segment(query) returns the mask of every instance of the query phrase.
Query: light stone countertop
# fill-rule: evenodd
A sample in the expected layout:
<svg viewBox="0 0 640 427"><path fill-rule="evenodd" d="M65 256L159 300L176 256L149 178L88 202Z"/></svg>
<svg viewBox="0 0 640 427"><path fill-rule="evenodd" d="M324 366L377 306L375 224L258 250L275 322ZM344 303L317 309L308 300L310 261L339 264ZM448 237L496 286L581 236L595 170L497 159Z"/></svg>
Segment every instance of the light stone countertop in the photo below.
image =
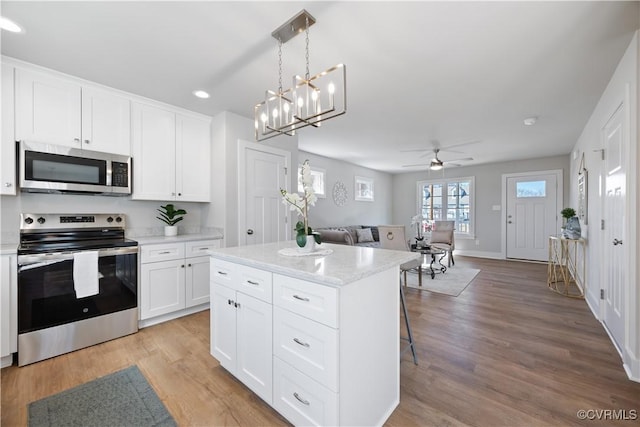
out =
<svg viewBox="0 0 640 427"><path fill-rule="evenodd" d="M334 250L332 254L321 256L289 256L281 255L277 252L283 248L295 248L297 244L293 241L215 249L209 251L212 257L219 259L322 284L337 287L348 284L394 267L409 261L420 258L420 253L324 243L318 248L328 248Z"/></svg>
<svg viewBox="0 0 640 427"><path fill-rule="evenodd" d="M149 244L177 243L181 242L207 240L217 240L223 238L223 234L218 232L206 232L208 233L184 234L180 234L176 236L166 237L168 236L145 236L131 237L131 239L137 241L140 245Z"/></svg>
<svg viewBox="0 0 640 427"><path fill-rule="evenodd" d="M1 244L0 247L0 255L7 255L16 254L18 245L19 244L16 243L12 244Z"/></svg>

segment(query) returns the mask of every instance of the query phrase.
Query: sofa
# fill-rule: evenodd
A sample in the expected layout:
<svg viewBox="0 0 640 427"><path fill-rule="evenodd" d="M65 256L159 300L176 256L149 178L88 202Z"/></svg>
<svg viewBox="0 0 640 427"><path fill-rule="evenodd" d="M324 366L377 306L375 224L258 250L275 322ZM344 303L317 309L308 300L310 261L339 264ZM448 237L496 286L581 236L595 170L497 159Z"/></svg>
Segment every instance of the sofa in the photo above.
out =
<svg viewBox="0 0 640 427"><path fill-rule="evenodd" d="M343 226L327 227L314 229L314 231L319 232L323 243L329 243L368 247L379 248L380 246L378 227L376 226L362 225L351 225L347 226Z"/></svg>

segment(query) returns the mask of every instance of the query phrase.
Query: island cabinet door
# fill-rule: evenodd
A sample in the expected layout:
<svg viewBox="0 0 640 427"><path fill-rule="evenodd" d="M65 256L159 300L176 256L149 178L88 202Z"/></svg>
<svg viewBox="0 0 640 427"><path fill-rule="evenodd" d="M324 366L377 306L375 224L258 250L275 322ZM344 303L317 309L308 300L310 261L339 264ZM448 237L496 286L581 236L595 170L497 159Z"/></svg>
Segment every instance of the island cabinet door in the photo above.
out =
<svg viewBox="0 0 640 427"><path fill-rule="evenodd" d="M230 288L214 283L211 287L211 334L210 349L212 356L218 360L222 366L235 375L236 369L237 354L236 349L236 309L235 304L236 292Z"/></svg>
<svg viewBox="0 0 640 427"><path fill-rule="evenodd" d="M253 391L264 400L271 405L273 392L272 387L273 383L272 376L273 369L272 346L272 306L260 300L238 292L237 297L238 304L237 311L237 350L238 360L236 376Z"/></svg>

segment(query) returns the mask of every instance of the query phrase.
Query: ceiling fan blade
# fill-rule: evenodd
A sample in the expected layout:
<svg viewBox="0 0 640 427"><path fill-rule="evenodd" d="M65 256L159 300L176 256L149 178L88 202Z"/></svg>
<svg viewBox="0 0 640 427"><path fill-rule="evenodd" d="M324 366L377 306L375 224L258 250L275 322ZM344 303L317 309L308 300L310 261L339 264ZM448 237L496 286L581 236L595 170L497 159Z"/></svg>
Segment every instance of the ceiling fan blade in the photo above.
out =
<svg viewBox="0 0 640 427"><path fill-rule="evenodd" d="M427 167L430 165L427 163L421 163L423 164L418 164L402 165L402 167Z"/></svg>
<svg viewBox="0 0 640 427"><path fill-rule="evenodd" d="M467 157L463 158L459 158L445 159L441 160L444 162L448 162L465 161L470 161L475 160L471 157Z"/></svg>

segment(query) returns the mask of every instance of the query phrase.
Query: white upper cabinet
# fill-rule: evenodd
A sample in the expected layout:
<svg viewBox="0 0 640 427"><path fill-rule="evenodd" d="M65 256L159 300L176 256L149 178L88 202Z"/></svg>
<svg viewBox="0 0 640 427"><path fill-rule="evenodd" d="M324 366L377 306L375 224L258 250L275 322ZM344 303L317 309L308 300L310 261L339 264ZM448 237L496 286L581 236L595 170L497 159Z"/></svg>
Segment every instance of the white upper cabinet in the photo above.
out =
<svg viewBox="0 0 640 427"><path fill-rule="evenodd" d="M154 200L196 202L206 202L210 200L210 120L195 116L189 116L166 108L133 102L133 138L132 149L134 161L133 170L133 190L132 199L137 200Z"/></svg>
<svg viewBox="0 0 640 427"><path fill-rule="evenodd" d="M92 150L130 156L131 148L131 101L124 97L101 89L82 87L82 148Z"/></svg>
<svg viewBox="0 0 640 427"><path fill-rule="evenodd" d="M14 120L14 68L6 64L2 64L2 85L1 90L2 96L1 103L1 138L0 142L1 146L0 155L0 195L16 195L16 170L15 153L16 147L15 143Z"/></svg>
<svg viewBox="0 0 640 427"><path fill-rule="evenodd" d="M41 72L17 68L15 90L16 140L29 140L115 154L130 155L131 135L131 103L129 99L114 92L81 84L56 76Z"/></svg>
<svg viewBox="0 0 640 427"><path fill-rule="evenodd" d="M29 140L81 148L81 86L75 83L43 73L17 68L15 76L15 88L16 140Z"/></svg>
<svg viewBox="0 0 640 427"><path fill-rule="evenodd" d="M210 121L179 114L176 117L176 187L178 194L177 200L184 200L200 202L206 202L210 200Z"/></svg>
<svg viewBox="0 0 640 427"><path fill-rule="evenodd" d="M175 114L168 110L144 104L134 103L132 108L133 114L133 142L132 146L133 166L133 189L132 198L140 200L175 200Z"/></svg>

